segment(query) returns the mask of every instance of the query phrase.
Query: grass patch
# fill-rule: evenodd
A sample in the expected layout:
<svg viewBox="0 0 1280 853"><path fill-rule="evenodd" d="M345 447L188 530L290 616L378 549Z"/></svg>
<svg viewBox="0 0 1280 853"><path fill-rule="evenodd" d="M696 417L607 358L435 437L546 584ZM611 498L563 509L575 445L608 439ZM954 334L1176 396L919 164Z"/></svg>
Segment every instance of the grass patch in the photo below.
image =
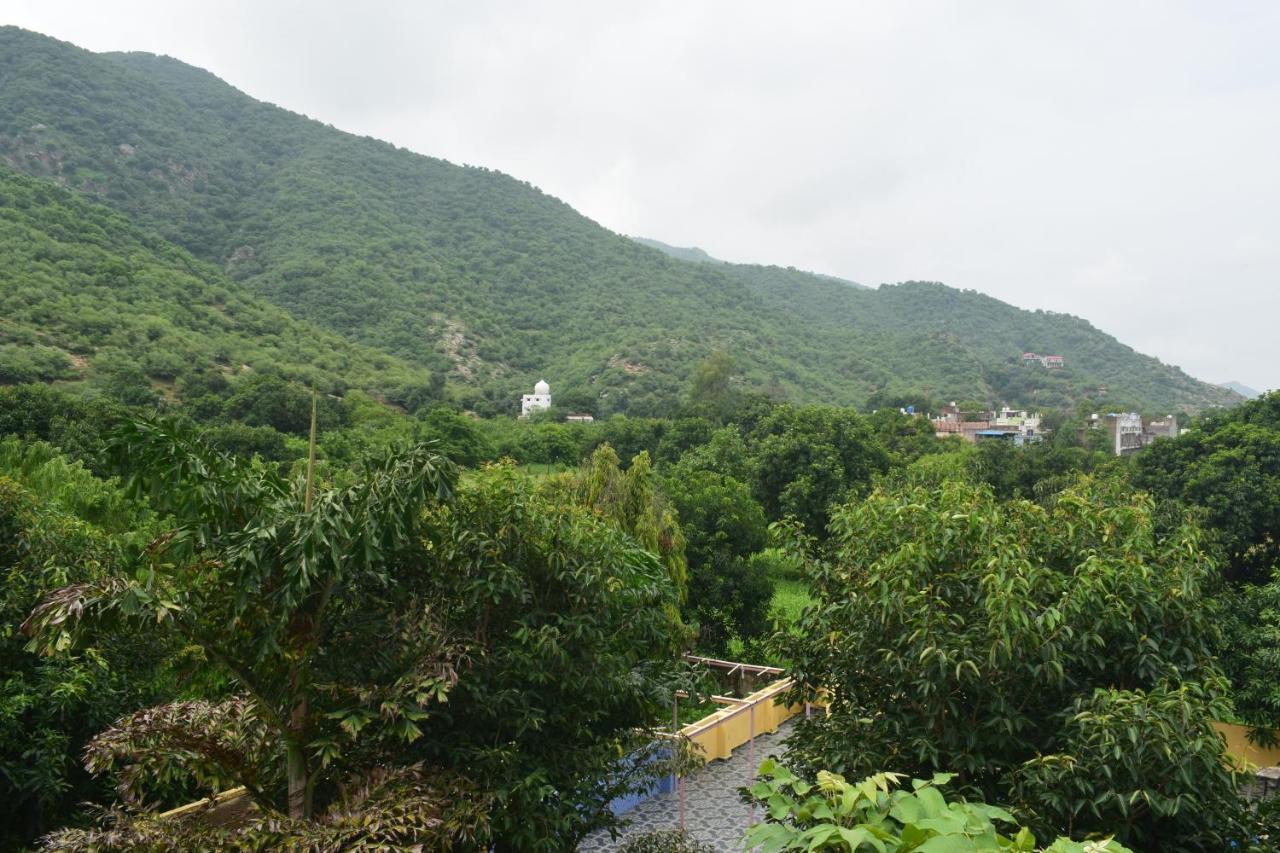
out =
<svg viewBox="0 0 1280 853"><path fill-rule="evenodd" d="M788 578L778 578L774 580L775 586L774 594L771 602L770 609L775 618L787 624L793 624L798 618L803 608L813 603L814 600L806 583L802 581Z"/></svg>

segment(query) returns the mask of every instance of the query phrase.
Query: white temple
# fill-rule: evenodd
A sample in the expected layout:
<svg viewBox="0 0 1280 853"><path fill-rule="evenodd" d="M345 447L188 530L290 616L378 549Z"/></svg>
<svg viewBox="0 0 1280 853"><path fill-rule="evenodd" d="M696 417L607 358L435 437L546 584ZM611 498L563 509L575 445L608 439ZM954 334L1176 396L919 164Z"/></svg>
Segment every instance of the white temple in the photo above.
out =
<svg viewBox="0 0 1280 853"><path fill-rule="evenodd" d="M544 380L539 380L535 385L533 394L522 395L521 418L528 417L532 412L548 409L551 405L551 398L549 384Z"/></svg>

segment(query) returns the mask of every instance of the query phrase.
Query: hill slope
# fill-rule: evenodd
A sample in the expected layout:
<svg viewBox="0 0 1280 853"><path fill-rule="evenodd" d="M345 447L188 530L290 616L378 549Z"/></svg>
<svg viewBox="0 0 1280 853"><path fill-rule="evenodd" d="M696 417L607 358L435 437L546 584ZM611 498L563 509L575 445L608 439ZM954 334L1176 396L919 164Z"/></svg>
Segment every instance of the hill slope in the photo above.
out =
<svg viewBox="0 0 1280 853"><path fill-rule="evenodd" d="M219 271L160 238L140 231L118 214L62 188L0 167L0 383L89 380L90 384L127 383L168 391L176 381L210 370L231 377L268 372L328 391L342 391L351 385L379 391L391 385L429 385L428 373L315 327L250 294Z"/></svg>
<svg viewBox="0 0 1280 853"><path fill-rule="evenodd" d="M1227 382L1219 383L1221 387L1226 388L1235 392L1246 399L1257 399L1262 393L1256 390L1251 387L1237 381L1229 381Z"/></svg>
<svg viewBox="0 0 1280 853"><path fill-rule="evenodd" d="M444 370L475 390L468 403L484 411L509 411L517 393L544 374L557 389L577 389L596 397L598 410L656 411L682 390L693 364L717 348L729 352L751 385L803 400L853 404L895 389L946 397L986 397L1045 403L1093 395L1100 386L1150 408L1199 407L1238 398L1136 353L1077 318L1027 313L982 296L928 284L862 291L822 276L772 268L685 262L607 230L524 182L486 169L459 166L342 132L250 98L207 73L170 59L144 54L95 54L16 28L2 28L0 43L0 157L12 166L90 195L226 271L230 278L301 318L434 370ZM1061 351L1072 366L1054 375L1011 372L1025 348Z"/></svg>

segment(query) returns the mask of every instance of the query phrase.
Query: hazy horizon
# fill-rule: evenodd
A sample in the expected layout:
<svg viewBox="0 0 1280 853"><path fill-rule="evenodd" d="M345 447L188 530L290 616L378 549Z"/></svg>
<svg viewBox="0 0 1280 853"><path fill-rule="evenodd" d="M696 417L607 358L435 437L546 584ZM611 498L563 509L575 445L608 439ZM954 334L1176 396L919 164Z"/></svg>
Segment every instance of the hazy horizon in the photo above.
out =
<svg viewBox="0 0 1280 853"><path fill-rule="evenodd" d="M532 183L613 231L701 249L724 261L792 266L865 284L928 279L985 293L1017 306L1079 315L1125 343L1210 382L1238 381L1259 390L1280 386L1280 339L1270 329L1279 313L1280 232L1280 60L1270 47L1280 26L1280 8L1261 3L1034 6L1026 3L802 6L783 16L763 4L657 4L622 12L587 4L558 4L538 10L373 3L356 16L345 6L314 4L79 3L18 0L1 19L96 51L144 49L202 67L255 98L431 156L497 169Z"/></svg>

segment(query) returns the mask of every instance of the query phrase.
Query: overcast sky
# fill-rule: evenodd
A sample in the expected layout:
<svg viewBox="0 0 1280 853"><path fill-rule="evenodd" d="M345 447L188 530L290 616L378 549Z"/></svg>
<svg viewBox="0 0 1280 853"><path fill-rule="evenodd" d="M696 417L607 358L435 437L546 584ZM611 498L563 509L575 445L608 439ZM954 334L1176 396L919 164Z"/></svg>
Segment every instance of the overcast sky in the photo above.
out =
<svg viewBox="0 0 1280 853"><path fill-rule="evenodd" d="M1262 390L1280 384L1280 2L1097 0L930 2L582 2L360 2L5 0L0 18L95 50L152 50L206 68L249 94L346 129L456 162L494 167L534 183L614 231L700 247L723 259L797 266L874 284L920 278L978 290L1020 306L1076 313L1135 347L1211 382L1237 379Z"/></svg>

